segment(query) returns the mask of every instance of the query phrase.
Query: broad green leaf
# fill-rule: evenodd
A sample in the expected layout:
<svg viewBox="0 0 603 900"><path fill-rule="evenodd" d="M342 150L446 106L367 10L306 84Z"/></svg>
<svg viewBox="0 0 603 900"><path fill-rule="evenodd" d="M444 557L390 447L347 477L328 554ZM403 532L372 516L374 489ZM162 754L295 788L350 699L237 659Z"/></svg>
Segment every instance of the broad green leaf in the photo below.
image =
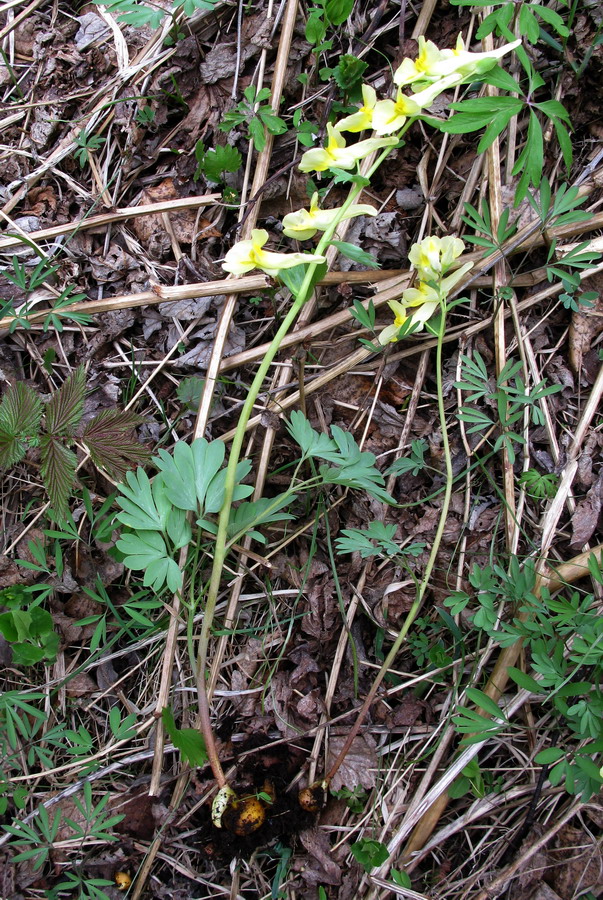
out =
<svg viewBox="0 0 603 900"><path fill-rule="evenodd" d="M515 200L515 206L526 196L530 183L538 188L542 174L544 158L543 135L540 123L535 113L531 109L526 141L523 149L514 166L512 175L522 174L516 191Z"/></svg>
<svg viewBox="0 0 603 900"><path fill-rule="evenodd" d="M500 65L495 66L482 76L484 82L506 91L523 95L523 92L518 82L504 69Z"/></svg>
<svg viewBox="0 0 603 900"><path fill-rule="evenodd" d="M322 42L326 34L326 23L325 23L320 10L313 10L308 17L305 29L305 36L307 41L313 45L317 45Z"/></svg>
<svg viewBox="0 0 603 900"><path fill-rule="evenodd" d="M478 154L484 153L487 148L493 143L496 138L507 126L510 120L514 117L515 113L513 110L503 110L493 117L491 122L481 138L477 150Z"/></svg>
<svg viewBox="0 0 603 900"><path fill-rule="evenodd" d="M507 671L512 680L522 688L530 691L534 693L546 693L546 688L530 676L518 669L510 665L507 670Z"/></svg>
<svg viewBox="0 0 603 900"><path fill-rule="evenodd" d="M162 719L166 732L172 741L175 747L180 750L183 758L192 766L204 766L207 761L207 754L203 737L197 729L180 729L176 726L172 711L169 707L164 707L162 711Z"/></svg>
<svg viewBox="0 0 603 900"><path fill-rule="evenodd" d="M369 268L380 268L380 263L370 254L353 244L335 240L331 240L330 244L338 249L341 254L354 262L365 266Z"/></svg>
<svg viewBox="0 0 603 900"><path fill-rule="evenodd" d="M549 118L559 118L570 126L571 122L568 112L561 102L554 100L550 100L537 103L534 105Z"/></svg>
<svg viewBox="0 0 603 900"><path fill-rule="evenodd" d="M548 748L539 752L534 758L535 762L541 765L550 765L558 762L558 761L566 756L566 752L558 748Z"/></svg>
<svg viewBox="0 0 603 900"><path fill-rule="evenodd" d="M354 7L354 0L326 0L324 6L326 15L329 22L334 26L338 26L344 23L349 17Z"/></svg>
<svg viewBox="0 0 603 900"><path fill-rule="evenodd" d="M539 17L548 24L550 24L561 37L569 37L571 32L567 27L562 17L556 12L543 4L530 4L530 6Z"/></svg>
<svg viewBox="0 0 603 900"><path fill-rule="evenodd" d="M481 690L474 688L467 688L466 695L470 700L490 715L496 718L500 718L504 717L503 712L496 703Z"/></svg>
<svg viewBox="0 0 603 900"><path fill-rule="evenodd" d="M273 135L277 135L284 134L288 130L287 125L278 115L274 114L270 108L263 107L258 110L258 115L268 131Z"/></svg>
<svg viewBox="0 0 603 900"><path fill-rule="evenodd" d="M249 133L253 141L254 146L257 151L260 152L266 147L266 139L264 126L262 122L259 118L254 116L249 123Z"/></svg>

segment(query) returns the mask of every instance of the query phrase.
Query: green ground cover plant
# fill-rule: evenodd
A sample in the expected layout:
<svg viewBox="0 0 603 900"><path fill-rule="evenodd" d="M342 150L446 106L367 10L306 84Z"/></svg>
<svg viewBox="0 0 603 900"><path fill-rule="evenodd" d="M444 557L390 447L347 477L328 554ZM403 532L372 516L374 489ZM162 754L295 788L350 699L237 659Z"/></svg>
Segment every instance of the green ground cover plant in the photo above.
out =
<svg viewBox="0 0 603 900"><path fill-rule="evenodd" d="M5 256L2 313L10 364L0 405L0 461L7 484L7 552L0 591L0 827L14 885L36 897L111 898L117 889L135 898L185 890L250 897L378 897L407 892L481 900L513 885L526 830L540 816L551 842L565 822L584 824L602 786L600 471L597 404L603 390L598 343L600 253L588 236L597 225L599 183L574 135L574 110L558 87L557 72L587 78L601 30L585 11L535 3L452 2L438 11L450 39L433 42L428 27L398 47L404 17L381 3L372 16L355 0L321 0L266 26L263 9L198 0L165 7L122 0L100 4L113 48L106 64L116 78L106 98L90 93L57 158L23 180L27 209L59 208L56 183L103 200L109 218L88 235L83 217L65 247L41 252L36 228ZM119 199L134 193L161 223L117 231ZM70 266L79 285L87 275L96 290L48 289ZM577 62L572 29L591 27L594 49ZM112 405L87 416L88 378ZM270 89L262 80L274 40L281 40ZM324 391L334 365L345 382L332 396ZM187 62L204 46L204 82ZM400 213L416 172L420 198ZM594 886L584 863L581 896ZM396 24L396 46L378 41ZM502 814L486 837L493 808ZM451 866L436 862L444 845Z"/></svg>

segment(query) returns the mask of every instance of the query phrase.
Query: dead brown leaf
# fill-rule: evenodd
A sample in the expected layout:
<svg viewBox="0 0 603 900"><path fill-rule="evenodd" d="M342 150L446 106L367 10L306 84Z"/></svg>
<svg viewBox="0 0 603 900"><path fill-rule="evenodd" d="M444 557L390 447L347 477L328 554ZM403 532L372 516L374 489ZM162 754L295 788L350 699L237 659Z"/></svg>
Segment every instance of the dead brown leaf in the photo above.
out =
<svg viewBox="0 0 603 900"><path fill-rule="evenodd" d="M590 489L584 499L578 503L571 518L572 530L572 536L570 546L575 549L580 549L589 541L598 523L603 499L603 476L600 476Z"/></svg>
<svg viewBox="0 0 603 900"><path fill-rule="evenodd" d="M596 337L603 331L603 299L601 295L603 288L603 276L595 275L585 281L582 286L583 291L596 291L597 297L592 308L573 312L569 332L569 360L581 383L584 383L582 370L584 357L590 350Z"/></svg>
<svg viewBox="0 0 603 900"><path fill-rule="evenodd" d="M546 879L563 900L571 900L588 889L599 890L603 884L603 855L600 843L590 834L585 829L566 825L556 835L555 846L548 849L549 863L554 865L547 871Z"/></svg>
<svg viewBox="0 0 603 900"><path fill-rule="evenodd" d="M354 738L351 747L342 764L332 780L332 788L337 791L344 787L352 790L358 786L368 790L375 786L376 780L377 760L376 743L370 734L364 733ZM345 742L347 735L331 735L329 742L329 748L327 766L327 770L333 765Z"/></svg>
<svg viewBox="0 0 603 900"><path fill-rule="evenodd" d="M337 886L341 881L341 868L333 859L331 855L331 847L328 837L324 831L316 828L302 830L299 834L301 842L309 854L309 858L304 862L301 874L305 882L313 886L323 883Z"/></svg>
<svg viewBox="0 0 603 900"><path fill-rule="evenodd" d="M66 685L66 692L67 696L76 698L89 696L98 691L98 686L92 677L87 674L82 672L77 674L70 678Z"/></svg>
<svg viewBox="0 0 603 900"><path fill-rule="evenodd" d="M172 229L176 238L179 242L188 244L192 243L195 232L197 214L195 210L183 210L169 213L169 218ZM165 234L165 223L161 213L136 217L131 225L138 239L147 246L155 234ZM168 177L157 185L146 188L141 195L140 203L145 204L167 202L180 198L183 194L176 188L174 178Z"/></svg>

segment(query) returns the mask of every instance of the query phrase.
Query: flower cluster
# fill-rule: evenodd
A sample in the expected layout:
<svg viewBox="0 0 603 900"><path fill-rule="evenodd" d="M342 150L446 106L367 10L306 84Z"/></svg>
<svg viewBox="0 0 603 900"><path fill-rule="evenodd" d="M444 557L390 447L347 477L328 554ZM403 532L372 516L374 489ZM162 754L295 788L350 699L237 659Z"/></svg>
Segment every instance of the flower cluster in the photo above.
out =
<svg viewBox="0 0 603 900"><path fill-rule="evenodd" d="M414 60L405 58L395 73L396 98L379 100L371 85L362 85L362 103L356 112L334 124L328 123L326 146L308 149L302 156L299 167L302 172L322 172L331 169L350 170L375 151L390 148L398 144L400 133L409 120L422 115L443 91L460 84L470 82L496 65L497 60L517 46L520 40L485 53L472 53L466 49L460 34L455 49L440 50L435 44L420 36L418 56ZM229 273L242 275L257 267L273 277L282 270L306 263L323 263L326 259L320 254L294 253L279 253L262 249L268 238L266 230L254 229L250 239L238 242L226 254L222 267ZM302 209L284 216L283 231L286 236L303 240L311 239L318 231L328 231L344 219L362 215L376 215L376 209L363 203L326 210L320 209L316 193L308 210ZM450 262L441 255L439 271L426 268L411 258L420 273L426 273L412 297L394 308L397 322L404 313L396 307L417 307L412 320L419 322L426 321L435 309L429 281L437 281ZM357 133L371 128L376 135L349 145L342 133ZM435 260L437 251L426 250L426 259ZM454 254L456 245L450 245L445 252ZM410 88L411 94L403 93L402 88Z"/></svg>
<svg viewBox="0 0 603 900"><path fill-rule="evenodd" d="M304 153L300 164L301 171L324 171L334 166L344 169L352 168L357 160L366 156L373 151L389 145L387 137L399 131L409 118L418 116L432 105L439 95L450 88L473 80L495 66L498 60L521 43L519 39L494 50L482 53L472 53L465 48L460 34L455 49L439 50L433 42L419 38L419 53L416 59L405 58L394 74L394 82L398 89L395 100L388 99L378 100L375 90L369 85L362 85L362 104L355 113L328 127L328 142L324 148L314 148ZM341 132L356 133L372 128L376 136L348 147ZM402 92L402 87L410 87L414 93L407 95Z"/></svg>
<svg viewBox="0 0 603 900"><path fill-rule="evenodd" d="M401 329L406 326L414 331L421 330L425 324L440 308L447 295L473 265L473 263L466 263L450 274L446 276L453 263L463 253L464 245L462 240L452 237L439 238L434 236L429 236L419 243L413 245L409 253L409 259L417 273L418 285L404 291L400 301L392 300L388 304L394 315L394 323L383 329L378 337L381 345L391 342L395 342Z"/></svg>

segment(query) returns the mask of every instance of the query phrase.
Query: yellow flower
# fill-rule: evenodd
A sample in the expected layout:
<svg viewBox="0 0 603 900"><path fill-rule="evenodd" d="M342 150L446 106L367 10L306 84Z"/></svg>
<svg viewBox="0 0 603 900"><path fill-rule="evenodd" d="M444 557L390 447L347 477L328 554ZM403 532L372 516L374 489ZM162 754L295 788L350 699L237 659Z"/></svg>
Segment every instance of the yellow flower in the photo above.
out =
<svg viewBox="0 0 603 900"><path fill-rule="evenodd" d="M237 275L245 274L255 268L259 268L269 275L274 277L278 275L279 271L290 268L303 263L322 263L326 261L325 257L319 255L300 253L284 253L262 250L269 237L268 232L262 229L254 229L251 233L251 239L237 242L227 253L222 266L225 271Z"/></svg>
<svg viewBox="0 0 603 900"><path fill-rule="evenodd" d="M328 138L327 146L323 148L312 148L303 154L299 167L301 172L321 172L334 167L344 169L352 169L359 160L369 155L374 151L382 148L392 146L397 142L395 138L373 138L361 141L348 147L344 138L330 122L327 126Z"/></svg>
<svg viewBox="0 0 603 900"><path fill-rule="evenodd" d="M316 192L312 197L309 210L303 209L285 215L283 219L283 232L286 236L300 240L306 240L314 236L317 231L325 231L340 213L340 208L321 210L318 205L318 196ZM343 215L342 220L351 218L361 215L377 216L377 211L373 206L366 204L357 204L351 206Z"/></svg>
<svg viewBox="0 0 603 900"><path fill-rule="evenodd" d="M418 37L419 53L416 59L405 58L394 74L393 81L399 87L406 86L418 81L423 81L432 80L431 71L432 67L440 60L442 53L432 41L426 41L424 36Z"/></svg>
<svg viewBox="0 0 603 900"><path fill-rule="evenodd" d="M415 61L406 57L394 75L394 83L399 87L422 82L429 84L444 78L452 77L454 85L472 80L495 66L498 59L517 47L522 42L519 40L506 44L499 48L480 53L471 53L465 49L461 35L459 35L455 49L439 50L436 45L422 37L419 38L419 54Z"/></svg>
<svg viewBox="0 0 603 900"><path fill-rule="evenodd" d="M394 323L381 331L378 338L380 345L396 341L400 330L410 319L412 332L422 330L425 324L439 308L439 293L427 284L420 283L418 289L414 288L407 289L402 295L402 302L394 300L387 302L394 315Z"/></svg>
<svg viewBox="0 0 603 900"><path fill-rule="evenodd" d="M484 52L472 53L466 50L460 33L454 50L446 49L441 52L441 58L433 67L432 71L442 77L453 74L459 77L459 82L473 80L476 75L484 74L496 65L497 60L521 44L520 39L504 45L499 48Z"/></svg>
<svg viewBox="0 0 603 900"><path fill-rule="evenodd" d="M417 269L420 279L425 281L436 280L449 269L453 261L461 255L465 248L463 241L457 238L449 236L442 238L434 236L428 236L419 243L412 245L408 257L413 266Z"/></svg>
<svg viewBox="0 0 603 900"><path fill-rule="evenodd" d="M343 119L335 125L336 131L346 131L354 133L360 132L367 129L372 128L373 112L377 99L375 90L370 85L362 84L362 90L363 104L359 107L358 111Z"/></svg>
<svg viewBox="0 0 603 900"><path fill-rule="evenodd" d="M440 93L449 86L449 79L442 79L436 84L429 85L422 91L410 96L404 94L398 89L396 101L386 100L377 102L373 111L373 127L377 135L390 134L399 130L404 124L409 116L415 116L420 114L422 109L429 107Z"/></svg>

